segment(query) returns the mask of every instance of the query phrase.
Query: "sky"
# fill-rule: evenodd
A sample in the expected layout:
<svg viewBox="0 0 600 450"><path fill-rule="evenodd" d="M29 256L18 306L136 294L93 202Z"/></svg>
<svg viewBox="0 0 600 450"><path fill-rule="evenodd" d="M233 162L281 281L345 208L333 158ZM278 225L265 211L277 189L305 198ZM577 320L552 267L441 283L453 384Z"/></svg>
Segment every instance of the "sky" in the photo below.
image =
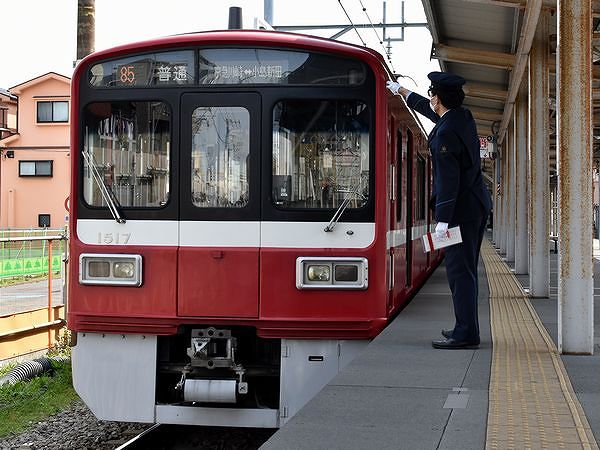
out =
<svg viewBox="0 0 600 450"><path fill-rule="evenodd" d="M0 61L0 88L7 89L51 71L71 77L76 53L77 0L1 0L0 7L5 50ZM95 50L101 50L126 43L176 34L227 28L229 7L242 7L244 28L252 28L256 17L263 18L264 0L95 0L96 17ZM380 23L383 16L383 0L273 0L273 25L351 24L343 9L354 23ZM430 61L431 37L427 28L406 28L404 41L392 43L392 64L394 71L412 77L418 86L407 78L400 82L410 90L425 93L428 87L427 72L440 69L436 60ZM379 42L382 36L381 29L359 29L360 39L355 31L346 32L339 40L361 45L361 41L383 54L385 49ZM405 0L405 22L426 22L421 0ZM397 23L401 21L401 0L386 0L386 23ZM307 33L330 38L337 30L312 30ZM401 29L388 29L389 37L400 37Z"/></svg>

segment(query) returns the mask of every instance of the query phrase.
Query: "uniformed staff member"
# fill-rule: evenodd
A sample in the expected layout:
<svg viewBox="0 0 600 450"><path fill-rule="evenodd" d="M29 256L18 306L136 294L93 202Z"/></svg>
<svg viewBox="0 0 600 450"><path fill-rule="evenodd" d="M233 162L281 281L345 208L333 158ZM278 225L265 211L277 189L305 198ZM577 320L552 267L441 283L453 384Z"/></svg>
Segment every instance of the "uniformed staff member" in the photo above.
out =
<svg viewBox="0 0 600 450"><path fill-rule="evenodd" d="M470 111L461 105L465 96L462 87L465 81L461 76L442 72L432 72L427 75L430 80L429 99L409 91L396 82L388 81L387 86L391 93L404 95L408 106L430 119L436 124L429 136L428 145L432 158L434 174L434 186L430 206L434 211L434 217L437 222L435 231L438 236L444 236L449 227L460 226L462 243L445 248L445 255L447 277L452 294L455 317L454 329L442 330L443 339L431 341L434 348L447 349L474 348L480 344L478 316L478 282L477 269L480 249L491 205L491 197L484 185L481 168L478 137L475 122Z"/></svg>

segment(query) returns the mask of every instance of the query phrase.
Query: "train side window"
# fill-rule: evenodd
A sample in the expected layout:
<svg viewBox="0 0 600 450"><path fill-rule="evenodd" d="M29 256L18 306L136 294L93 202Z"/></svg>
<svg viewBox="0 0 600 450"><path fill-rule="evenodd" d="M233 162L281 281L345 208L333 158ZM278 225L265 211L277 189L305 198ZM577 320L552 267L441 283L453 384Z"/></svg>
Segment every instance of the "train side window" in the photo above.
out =
<svg viewBox="0 0 600 450"><path fill-rule="evenodd" d="M417 159L416 197L415 220L425 220L426 216L426 203L425 199L427 178L426 180L426 160L422 155L418 154Z"/></svg>
<svg viewBox="0 0 600 450"><path fill-rule="evenodd" d="M403 151L403 146L402 139L403 137L402 132L399 128L397 131L397 140L396 144L397 158L397 196L396 194L397 202L397 219L401 221L402 213L402 204L403 200L402 191L403 187L402 187Z"/></svg>

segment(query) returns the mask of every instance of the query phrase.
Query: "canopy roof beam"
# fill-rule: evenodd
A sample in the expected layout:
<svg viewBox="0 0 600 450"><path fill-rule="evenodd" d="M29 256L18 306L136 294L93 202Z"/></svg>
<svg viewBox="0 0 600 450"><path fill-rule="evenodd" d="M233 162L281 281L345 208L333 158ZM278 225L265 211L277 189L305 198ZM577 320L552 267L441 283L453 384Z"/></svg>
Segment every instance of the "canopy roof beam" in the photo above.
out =
<svg viewBox="0 0 600 450"><path fill-rule="evenodd" d="M527 3L516 55L516 63L510 77L507 101L499 131L499 142L502 143L509 123L512 117L514 103L521 85L524 73L527 66L529 55L537 26L542 7L542 0L530 0Z"/></svg>

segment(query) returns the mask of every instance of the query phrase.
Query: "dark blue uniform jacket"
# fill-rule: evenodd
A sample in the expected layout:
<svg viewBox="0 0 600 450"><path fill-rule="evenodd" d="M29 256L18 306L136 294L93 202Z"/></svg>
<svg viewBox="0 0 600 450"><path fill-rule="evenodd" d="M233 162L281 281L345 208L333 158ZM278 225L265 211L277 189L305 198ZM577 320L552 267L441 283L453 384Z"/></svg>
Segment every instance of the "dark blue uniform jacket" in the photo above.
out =
<svg viewBox="0 0 600 450"><path fill-rule="evenodd" d="M427 117L436 124L429 136L428 143L432 158L434 174L434 186L430 206L434 211L435 220L453 225L487 216L492 206L490 195L484 184L481 167L479 140L474 119L470 111L462 106L448 110L441 118L429 107L429 99L412 92L407 99L407 105Z"/></svg>

